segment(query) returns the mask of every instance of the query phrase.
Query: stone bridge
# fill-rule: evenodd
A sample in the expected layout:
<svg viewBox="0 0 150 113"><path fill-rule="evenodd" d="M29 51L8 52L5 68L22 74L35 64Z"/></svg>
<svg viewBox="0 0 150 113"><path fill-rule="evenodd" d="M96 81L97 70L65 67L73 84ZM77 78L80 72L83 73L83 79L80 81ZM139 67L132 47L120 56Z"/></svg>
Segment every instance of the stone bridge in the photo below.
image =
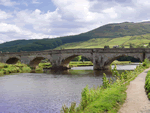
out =
<svg viewBox="0 0 150 113"><path fill-rule="evenodd" d="M27 64L31 66L32 67L36 67L40 62L43 58L49 59L52 65L52 68L61 69L66 68L69 66L69 62L76 57L80 55L84 56L85 57L90 60L93 64L93 68L101 70L108 69L109 66L113 61L122 56L130 56L139 59L141 62L146 58L150 59L150 49L148 48L111 48L113 49L105 48L107 49L99 48L95 48L93 49L73 49L55 50L36 51L28 52L24 52L0 53L0 62L4 63L13 64L15 64L19 59L21 62L22 63Z"/></svg>

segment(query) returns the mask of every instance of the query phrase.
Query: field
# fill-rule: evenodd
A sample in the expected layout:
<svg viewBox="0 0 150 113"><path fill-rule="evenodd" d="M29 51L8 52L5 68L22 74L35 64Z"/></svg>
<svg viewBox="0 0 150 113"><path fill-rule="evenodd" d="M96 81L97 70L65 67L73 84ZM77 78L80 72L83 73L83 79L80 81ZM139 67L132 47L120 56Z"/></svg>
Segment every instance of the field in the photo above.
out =
<svg viewBox="0 0 150 113"><path fill-rule="evenodd" d="M145 35L129 36L122 37L116 38L94 38L90 40L82 42L68 43L63 45L56 48L54 49L69 49L84 48L104 48L105 45L109 45L110 49L111 48L116 45L122 45L126 48L129 48L130 46L130 44L137 46L141 46L145 45L147 46L149 44L150 40L150 34L145 34Z"/></svg>

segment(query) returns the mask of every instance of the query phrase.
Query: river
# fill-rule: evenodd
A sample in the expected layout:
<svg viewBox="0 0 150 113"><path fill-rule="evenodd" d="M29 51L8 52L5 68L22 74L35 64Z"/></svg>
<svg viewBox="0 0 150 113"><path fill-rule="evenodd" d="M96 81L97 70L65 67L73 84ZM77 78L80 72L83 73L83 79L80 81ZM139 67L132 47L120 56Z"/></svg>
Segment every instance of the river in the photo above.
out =
<svg viewBox="0 0 150 113"><path fill-rule="evenodd" d="M111 72L107 71L93 71L93 67L92 66L88 66L86 67L75 67L69 70L69 71L58 72L37 73L19 73L11 75L7 75L0 77L0 112L7 113L60 113L60 110L63 104L70 106L71 102L76 102L78 105L80 101L82 89L86 87L87 83L89 87L102 85L102 81L103 73L106 73L107 77L111 77ZM119 65L118 64L117 69L120 73L122 70L133 70L136 68L137 64L133 64L135 65Z"/></svg>

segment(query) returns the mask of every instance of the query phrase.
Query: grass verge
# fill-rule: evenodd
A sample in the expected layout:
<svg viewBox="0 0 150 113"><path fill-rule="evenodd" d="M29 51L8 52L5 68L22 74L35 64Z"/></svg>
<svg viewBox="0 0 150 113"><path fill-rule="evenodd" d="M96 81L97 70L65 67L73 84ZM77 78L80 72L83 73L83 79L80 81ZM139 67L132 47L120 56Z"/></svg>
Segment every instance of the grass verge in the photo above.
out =
<svg viewBox="0 0 150 113"><path fill-rule="evenodd" d="M150 101L150 72L149 70L145 79L145 88L147 95Z"/></svg>

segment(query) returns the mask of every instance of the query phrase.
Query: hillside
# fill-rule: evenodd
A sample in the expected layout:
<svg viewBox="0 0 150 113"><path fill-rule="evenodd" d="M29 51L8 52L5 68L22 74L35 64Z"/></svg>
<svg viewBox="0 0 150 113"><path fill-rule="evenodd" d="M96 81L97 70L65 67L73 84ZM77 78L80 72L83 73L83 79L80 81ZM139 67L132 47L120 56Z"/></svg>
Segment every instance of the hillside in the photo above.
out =
<svg viewBox="0 0 150 113"><path fill-rule="evenodd" d="M123 40L127 40L129 37L139 35L139 37L145 34L147 34L147 37L149 37L150 29L150 22L143 22L137 23L129 22L126 22L122 23L114 23L105 25L97 28L91 31L77 35L71 36L67 36L50 39L46 38L44 39L40 39L22 40L17 40L4 43L0 44L0 51L6 52L7 51L11 52L30 51L38 51L57 48L60 46L63 48L65 47L70 48L85 48L102 47L105 45L119 45L126 42L123 42ZM132 40L132 42L136 42L131 39L128 42L129 44ZM147 40L149 39L145 39L143 40ZM69 45L70 43L70 47Z"/></svg>
<svg viewBox="0 0 150 113"><path fill-rule="evenodd" d="M144 34L146 35L141 35L129 36L114 38L94 38L87 41L76 43L71 43L65 44L54 49L69 49L84 48L104 48L105 45L109 45L110 49L111 48L115 45L121 45L119 46L123 45L125 48L129 48L130 44L135 45L133 46L137 46L148 45L150 42L150 34Z"/></svg>

